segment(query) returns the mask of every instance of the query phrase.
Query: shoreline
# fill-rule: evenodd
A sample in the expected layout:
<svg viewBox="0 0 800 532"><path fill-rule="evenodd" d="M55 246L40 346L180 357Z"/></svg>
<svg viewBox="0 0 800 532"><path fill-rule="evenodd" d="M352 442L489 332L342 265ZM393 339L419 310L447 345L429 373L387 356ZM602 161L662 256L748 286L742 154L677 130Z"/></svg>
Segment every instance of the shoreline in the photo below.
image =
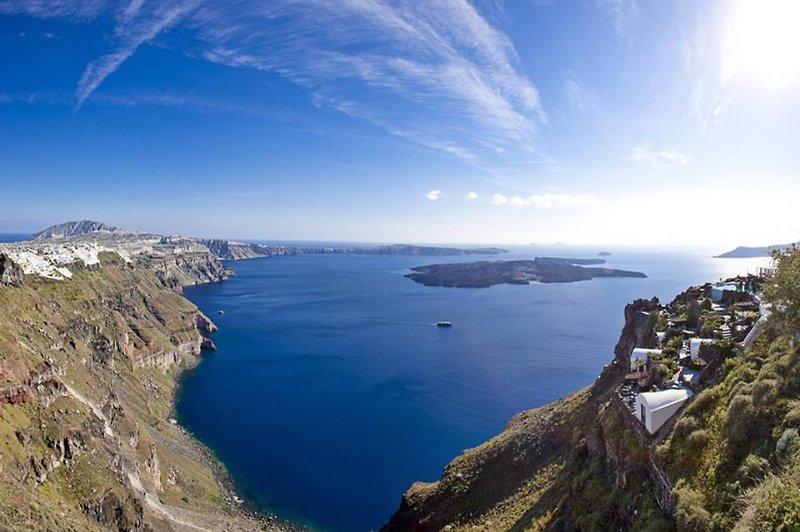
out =
<svg viewBox="0 0 800 532"><path fill-rule="evenodd" d="M219 488L226 506L235 516L255 521L263 527L281 532L307 532L312 529L292 521L288 518L277 513L262 511L256 503L237 490L235 482L223 461L196 435L179 423L177 413L177 401L182 379L188 371L193 370L203 362L204 357L208 350L202 349L200 355L195 357L191 364L181 365L173 376L174 386L171 393L169 414L165 422L174 427L184 440L183 445L195 454L198 460L210 469ZM219 280L193 284L188 286L193 286L227 281L230 276ZM230 267L223 262L235 262L239 260L253 260L246 258L221 261L226 269ZM197 330L201 337L211 339L211 333ZM182 285L180 295L197 307L185 294ZM215 323L202 312L199 306L196 310L217 327Z"/></svg>
<svg viewBox="0 0 800 532"><path fill-rule="evenodd" d="M283 532L307 532L309 529L295 523L280 514L262 511L250 498L246 497L236 488L236 484L224 463L200 438L178 422L177 417L177 396L180 385L180 381L185 371L191 371L201 362L202 355L198 359L196 364L189 366L183 366L175 375L176 386L173 390L169 415L166 422L176 430L184 441L178 443L191 451L200 462L211 470L226 506L235 516L255 521L271 530L275 530Z"/></svg>

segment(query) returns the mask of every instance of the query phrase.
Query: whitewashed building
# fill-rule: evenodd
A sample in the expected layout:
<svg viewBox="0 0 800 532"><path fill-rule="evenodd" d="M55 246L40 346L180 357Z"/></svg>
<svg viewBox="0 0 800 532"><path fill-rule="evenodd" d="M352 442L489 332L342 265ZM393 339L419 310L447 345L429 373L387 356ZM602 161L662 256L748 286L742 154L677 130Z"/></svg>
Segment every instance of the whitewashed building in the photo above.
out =
<svg viewBox="0 0 800 532"><path fill-rule="evenodd" d="M705 363L699 356L700 349L701 345L705 344L709 344L717 342L717 340L712 338L692 338L690 341L690 347L689 351L690 355L692 361L698 363Z"/></svg>
<svg viewBox="0 0 800 532"><path fill-rule="evenodd" d="M638 419L643 422L649 433L653 434L667 421L677 412L686 401L693 396L693 392L686 388L674 388L653 392L641 393L637 395L635 402L635 414Z"/></svg>
<svg viewBox="0 0 800 532"><path fill-rule="evenodd" d="M635 348L630 355L630 373L646 373L650 357L655 355L659 355L663 352L661 350L640 348Z"/></svg>

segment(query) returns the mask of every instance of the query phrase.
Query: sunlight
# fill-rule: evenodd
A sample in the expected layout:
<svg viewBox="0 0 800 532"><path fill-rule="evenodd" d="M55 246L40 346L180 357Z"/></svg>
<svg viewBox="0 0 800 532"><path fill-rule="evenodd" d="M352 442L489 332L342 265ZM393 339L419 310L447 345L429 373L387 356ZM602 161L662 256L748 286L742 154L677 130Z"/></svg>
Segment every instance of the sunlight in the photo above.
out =
<svg viewBox="0 0 800 532"><path fill-rule="evenodd" d="M736 77L741 76L763 84L771 88L783 88L791 85L800 78L800 58L797 53L800 48L800 32L797 25L800 20L800 2L793 0L740 0L734 9L728 28L725 59L722 74L723 82L727 82Z"/></svg>

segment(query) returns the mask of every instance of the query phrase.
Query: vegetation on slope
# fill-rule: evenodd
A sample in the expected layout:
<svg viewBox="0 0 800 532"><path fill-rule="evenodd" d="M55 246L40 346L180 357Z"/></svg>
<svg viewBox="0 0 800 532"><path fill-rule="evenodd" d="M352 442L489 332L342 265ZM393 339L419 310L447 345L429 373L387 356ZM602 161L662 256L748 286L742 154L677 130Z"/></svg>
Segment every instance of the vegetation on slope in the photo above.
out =
<svg viewBox="0 0 800 532"><path fill-rule="evenodd" d="M657 456L675 482L676 517L679 528L687 530L729 530L734 528L765 530L796 530L800 525L800 393L800 346L797 342L800 329L800 251L793 250L777 257L778 274L764 290L774 309L766 331L751 348L724 363L720 383L701 392L683 414L670 438L657 449Z"/></svg>
<svg viewBox="0 0 800 532"><path fill-rule="evenodd" d="M177 370L195 362L203 341L201 334L214 326L191 303L169 287L176 264L168 264L159 269L148 263L125 264L116 254L102 254L100 268L73 267L74 278L60 282L27 275L22 287L0 285L0 524L11 529L76 530L110 529L131 530L153 528L161 530L194 526L211 529L224 525L229 529L256 529L259 525L233 514L202 450L179 428L168 422ZM198 281L226 274L205 257L198 257Z"/></svg>

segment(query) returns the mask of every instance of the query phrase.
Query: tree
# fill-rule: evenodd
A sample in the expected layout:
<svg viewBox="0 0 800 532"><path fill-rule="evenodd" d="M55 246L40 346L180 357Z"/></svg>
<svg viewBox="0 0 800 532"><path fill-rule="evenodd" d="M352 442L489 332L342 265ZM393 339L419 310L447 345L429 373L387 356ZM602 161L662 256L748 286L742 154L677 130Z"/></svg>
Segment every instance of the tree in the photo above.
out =
<svg viewBox="0 0 800 532"><path fill-rule="evenodd" d="M772 305L772 312L778 325L783 327L789 336L796 336L800 329L800 248L795 246L783 252L773 252L776 269L775 275L767 285L764 290L766 298Z"/></svg>

